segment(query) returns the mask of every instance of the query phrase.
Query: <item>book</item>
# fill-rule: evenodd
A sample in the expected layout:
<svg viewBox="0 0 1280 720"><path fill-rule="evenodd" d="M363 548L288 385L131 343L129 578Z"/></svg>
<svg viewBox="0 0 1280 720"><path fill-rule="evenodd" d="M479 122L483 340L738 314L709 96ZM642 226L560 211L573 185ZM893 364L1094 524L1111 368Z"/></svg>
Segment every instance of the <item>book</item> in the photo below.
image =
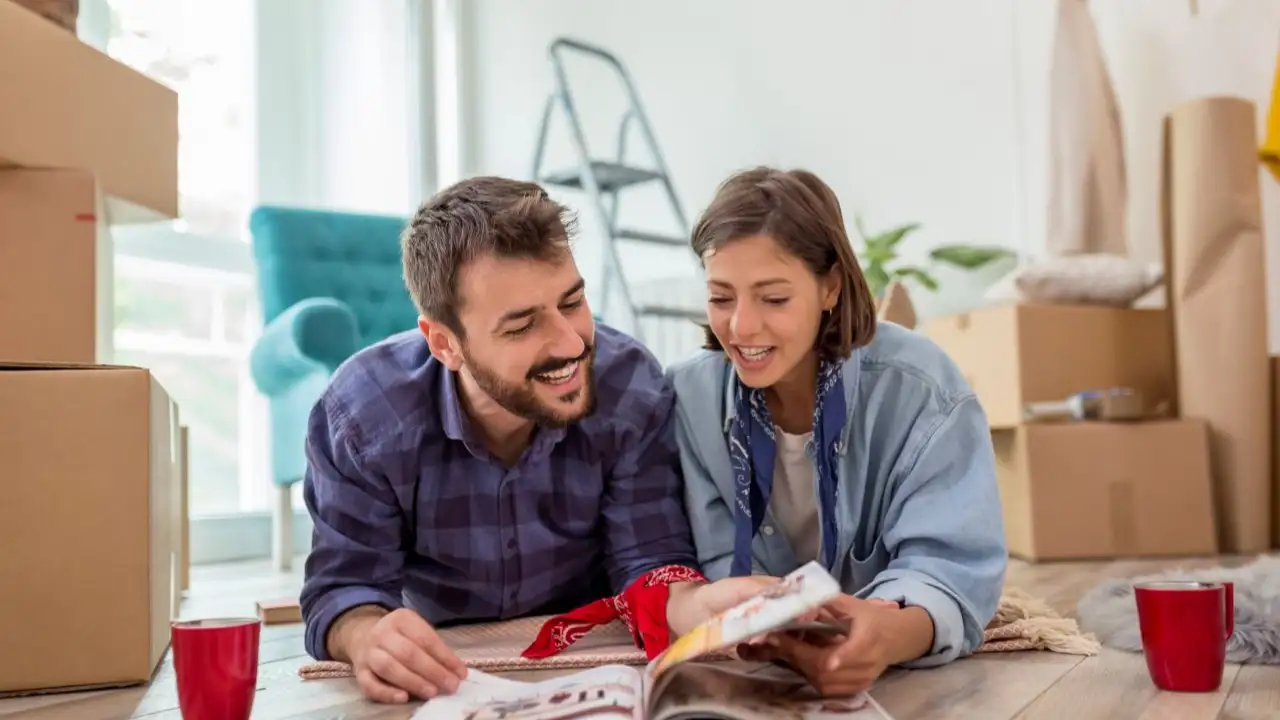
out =
<svg viewBox="0 0 1280 720"><path fill-rule="evenodd" d="M867 692L840 698L822 698L802 676L767 665L748 666L705 659L758 636L777 631L844 633L845 627L811 619L822 606L841 592L838 584L822 566L812 561L751 599L712 618L674 641L664 652L642 668L620 665L605 665L535 683L510 680L473 669L455 693L429 700L413 716L413 720L588 720L593 718L643 720L692 720L697 717L730 720L816 720L836 717L857 720L894 720Z"/></svg>

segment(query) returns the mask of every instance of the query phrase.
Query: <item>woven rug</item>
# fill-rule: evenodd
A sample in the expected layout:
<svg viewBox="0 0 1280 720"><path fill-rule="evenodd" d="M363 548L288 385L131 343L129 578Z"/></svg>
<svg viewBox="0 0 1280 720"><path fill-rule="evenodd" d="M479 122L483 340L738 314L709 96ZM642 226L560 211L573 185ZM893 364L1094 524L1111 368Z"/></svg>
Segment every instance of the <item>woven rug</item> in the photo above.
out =
<svg viewBox="0 0 1280 720"><path fill-rule="evenodd" d="M593 629L563 653L544 659L531 660L519 656L539 630L546 617L532 617L509 621L439 629L439 635L468 667L488 672L554 669L579 669L611 664L642 666L647 663L645 653L634 646L625 625L617 621ZM976 652L1050 651L1068 654L1093 655L1101 648L1092 635L1082 634L1074 620L1062 617L1045 603L1017 590L1007 590L1001 600L995 616L986 629L985 640ZM304 680L351 677L351 667L345 663L327 661L304 664L297 672ZM730 655L722 653L707 659L731 659Z"/></svg>

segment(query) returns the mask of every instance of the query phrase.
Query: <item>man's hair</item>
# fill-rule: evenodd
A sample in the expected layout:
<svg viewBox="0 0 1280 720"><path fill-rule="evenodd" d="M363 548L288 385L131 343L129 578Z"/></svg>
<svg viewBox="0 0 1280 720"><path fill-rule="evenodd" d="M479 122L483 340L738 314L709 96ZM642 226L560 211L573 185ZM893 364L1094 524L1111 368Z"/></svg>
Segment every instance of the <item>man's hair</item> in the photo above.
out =
<svg viewBox="0 0 1280 720"><path fill-rule="evenodd" d="M819 356L825 360L843 361L857 348L873 340L877 324L874 299L856 258L846 231L839 202L833 191L814 174L803 170L784 171L767 167L758 167L735 174L722 183L692 232L691 244L698 257L703 258L706 252L745 237L764 235L773 239L783 250L799 259L814 275L825 276L834 269L841 282L840 294L832 311L825 314L815 342ZM724 350L711 329L706 327L704 348L714 350Z"/></svg>
<svg viewBox="0 0 1280 720"><path fill-rule="evenodd" d="M458 279L461 269L471 260L488 255L504 258L533 259L551 261L566 253L575 228L575 218L567 208L551 199L542 187L534 183L490 176L468 178L442 190L421 205L400 237L405 284L421 316L443 324L461 337L464 333L460 320L461 302L458 296Z"/></svg>

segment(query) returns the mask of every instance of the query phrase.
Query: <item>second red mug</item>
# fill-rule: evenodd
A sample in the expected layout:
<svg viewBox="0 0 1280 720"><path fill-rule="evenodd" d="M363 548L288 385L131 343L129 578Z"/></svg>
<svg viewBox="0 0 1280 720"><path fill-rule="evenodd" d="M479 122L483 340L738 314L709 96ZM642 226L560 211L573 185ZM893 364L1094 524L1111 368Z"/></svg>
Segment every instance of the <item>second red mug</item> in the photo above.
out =
<svg viewBox="0 0 1280 720"><path fill-rule="evenodd" d="M1230 582L1158 581L1134 584L1134 589L1143 650L1150 675L1155 685L1162 690L1178 692L1213 692L1220 687L1225 667L1227 642L1234 630L1234 587Z"/></svg>
<svg viewBox="0 0 1280 720"><path fill-rule="evenodd" d="M208 619L176 621L171 624L172 653L181 713L185 720L249 720L257 687L259 648L261 622L255 618L214 618Z"/></svg>

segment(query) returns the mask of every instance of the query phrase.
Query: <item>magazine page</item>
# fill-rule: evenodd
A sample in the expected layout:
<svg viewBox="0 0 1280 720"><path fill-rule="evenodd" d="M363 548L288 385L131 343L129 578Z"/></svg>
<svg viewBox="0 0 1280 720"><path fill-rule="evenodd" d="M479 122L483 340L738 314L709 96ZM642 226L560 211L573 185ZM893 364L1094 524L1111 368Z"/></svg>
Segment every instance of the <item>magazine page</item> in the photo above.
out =
<svg viewBox="0 0 1280 720"><path fill-rule="evenodd" d="M455 694L429 700L412 716L412 720L588 720L595 718L614 720L643 720L641 682L641 675L635 668L617 665L607 665L535 683L526 683L507 680L469 669L467 679ZM473 676L480 676L472 683Z"/></svg>
<svg viewBox="0 0 1280 720"><path fill-rule="evenodd" d="M846 720L894 720L891 716L866 693L845 697L822 698L806 679L797 674L757 673L726 667L719 663L694 662L674 668L664 680L659 694L647 720L692 720L696 718L723 718L727 720L816 720L842 718Z"/></svg>
<svg viewBox="0 0 1280 720"><path fill-rule="evenodd" d="M784 577L780 582L747 601L711 618L673 642L670 647L647 666L646 675L655 680L672 667L714 651L733 647L758 635L783 628L820 608L841 593L839 585L818 562L810 562Z"/></svg>

